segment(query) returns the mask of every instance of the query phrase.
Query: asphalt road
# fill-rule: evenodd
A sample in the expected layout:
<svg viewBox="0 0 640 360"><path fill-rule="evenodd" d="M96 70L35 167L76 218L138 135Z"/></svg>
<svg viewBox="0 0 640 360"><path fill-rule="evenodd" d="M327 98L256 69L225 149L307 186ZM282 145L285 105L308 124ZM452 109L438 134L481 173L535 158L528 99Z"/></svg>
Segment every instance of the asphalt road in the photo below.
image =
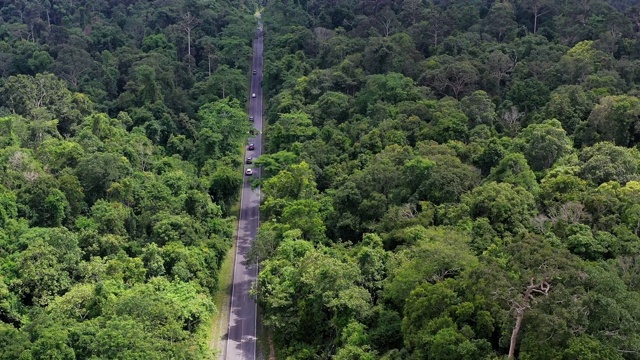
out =
<svg viewBox="0 0 640 360"><path fill-rule="evenodd" d="M259 224L260 189L252 190L249 181L252 176L245 176L241 196L241 204L237 236L229 319L229 325L225 349L222 356L228 360L256 360L256 338L257 304L250 296L250 287L256 279L258 270L256 265L250 266L245 265L246 256L256 235ZM257 74L251 76L249 115L254 117L254 126L259 132L256 137L250 138L248 142L254 144L255 148L252 152L245 147L245 157L257 158L261 154L262 148L262 90L260 85L262 77L263 63L263 39L261 34L254 40L253 47L254 53L253 57L252 70L256 70ZM252 168L254 172L252 177L260 177L260 170L249 164L245 164L245 169ZM250 97L252 93L256 94L255 98Z"/></svg>

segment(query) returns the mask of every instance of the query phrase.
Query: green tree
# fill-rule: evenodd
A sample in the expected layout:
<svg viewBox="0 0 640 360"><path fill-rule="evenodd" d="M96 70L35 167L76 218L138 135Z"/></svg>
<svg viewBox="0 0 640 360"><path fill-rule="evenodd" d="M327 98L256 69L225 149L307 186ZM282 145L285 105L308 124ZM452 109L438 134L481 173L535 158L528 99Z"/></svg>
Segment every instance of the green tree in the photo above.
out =
<svg viewBox="0 0 640 360"><path fill-rule="evenodd" d="M518 153L513 153L505 156L495 168L493 168L486 181L493 181L501 183L507 183L521 187L533 194L537 194L538 186L535 175L529 166L524 156Z"/></svg>
<svg viewBox="0 0 640 360"><path fill-rule="evenodd" d="M30 349L32 345L27 333L22 332L10 325L3 322L0 325L0 359L6 360L15 359L27 359L31 358L31 353Z"/></svg>
<svg viewBox="0 0 640 360"><path fill-rule="evenodd" d="M510 37L516 29L518 25L515 21L515 8L513 4L509 2L496 2L491 7L487 15L483 20L483 27L485 31L499 41L503 41Z"/></svg>
<svg viewBox="0 0 640 360"><path fill-rule="evenodd" d="M390 276L386 279L383 295L397 307L402 308L414 289L419 286L426 283L436 283L444 281L449 278L454 278L467 268L472 268L478 259L473 255L469 246L470 239L460 232L446 228L438 228L426 229L422 228L420 232L416 234L418 239L414 245L395 254L396 263L391 270Z"/></svg>
<svg viewBox="0 0 640 360"><path fill-rule="evenodd" d="M469 128L472 128L478 125L483 124L490 126L493 126L497 119L496 109L495 105L491 100L487 93L481 90L479 90L463 98L460 103L461 108L469 120Z"/></svg>
<svg viewBox="0 0 640 360"><path fill-rule="evenodd" d="M24 250L18 254L15 263L15 279L11 284L14 289L22 298L25 304L46 305L56 296L70 288L80 260L81 254L76 235L63 228L48 229L42 228L34 228L21 236L19 240L24 246Z"/></svg>
<svg viewBox="0 0 640 360"><path fill-rule="evenodd" d="M92 220L95 221L97 231L102 234L111 234L123 236L127 236L126 223L131 216L131 209L124 205L118 202L112 202L110 203L102 199L97 201L91 208L91 212Z"/></svg>
<svg viewBox="0 0 640 360"><path fill-rule="evenodd" d="M305 161L296 165L292 165L287 169L281 171L275 176L267 180L262 186L265 197L274 199L306 199L311 198L317 194L317 191L313 172L310 167Z"/></svg>
<svg viewBox="0 0 640 360"><path fill-rule="evenodd" d="M316 118L320 120L319 122L325 124L327 121L334 120L340 123L346 121L349 115L349 110L352 105L352 100L348 95L337 92L326 92L320 97L316 103L314 120ZM313 125L318 125L317 122Z"/></svg>
<svg viewBox="0 0 640 360"><path fill-rule="evenodd" d="M420 88L416 86L414 81L410 78L406 77L401 74L393 72L385 75L370 75L367 79L365 86L356 96L356 105L359 110L364 111L370 106L380 102L391 104L395 104L404 101L415 101L422 98Z"/></svg>
<svg viewBox="0 0 640 360"><path fill-rule="evenodd" d="M527 113L537 111L545 106L549 100L550 94L549 88L542 82L534 78L526 78L528 79L514 81L512 85L507 92L506 98L514 104L515 104L518 109Z"/></svg>
<svg viewBox="0 0 640 360"><path fill-rule="evenodd" d="M607 96L602 98L599 103L593 109L588 118L588 123L596 133L594 141L608 141L620 146L629 146L634 145L638 136L636 130L640 125L640 99L630 96L622 95L620 96Z"/></svg>
<svg viewBox="0 0 640 360"><path fill-rule="evenodd" d="M92 204L98 199L104 197L107 191L113 183L118 181L129 175L131 172L129 161L125 158L111 153L95 153L80 160L75 170L77 176L85 191L87 203Z"/></svg>
<svg viewBox="0 0 640 360"><path fill-rule="evenodd" d="M84 149L76 142L57 139L48 139L41 143L38 149L38 156L41 161L49 165L52 171L57 173L61 171L65 168L75 168L82 157L84 157Z"/></svg>
<svg viewBox="0 0 640 360"><path fill-rule="evenodd" d="M230 97L237 99L243 99L247 92L246 77L239 69L231 68L227 65L221 65L205 80L195 84L192 93L198 99L197 103L203 105L206 103L225 98Z"/></svg>
<svg viewBox="0 0 640 360"><path fill-rule="evenodd" d="M607 63L609 56L603 52L595 48L593 40L585 40L577 43L563 55L559 62L554 66L554 70L557 74L563 84L577 84L583 81L589 75L593 74L601 69L602 65Z"/></svg>
<svg viewBox="0 0 640 360"><path fill-rule="evenodd" d="M509 232L516 233L524 229L529 222L530 218L534 215L535 205L534 198L528 191L521 187L505 183L488 182L476 188L463 197L463 202L469 207L470 215L474 218L483 217L487 218L494 229L501 233Z"/></svg>
<svg viewBox="0 0 640 360"><path fill-rule="evenodd" d="M0 185L0 223L3 227L6 226L9 219L16 219L18 215L18 207L16 194L10 191L5 187Z"/></svg>
<svg viewBox="0 0 640 360"><path fill-rule="evenodd" d="M426 137L431 140L434 140L442 144L452 140L466 141L468 134L468 117L461 111L460 104L455 100L450 98L446 98L439 101L435 111L431 114L432 118L431 126L425 129Z"/></svg>
<svg viewBox="0 0 640 360"><path fill-rule="evenodd" d="M594 105L593 95L585 91L583 87L576 85L565 85L557 88L551 92L550 98L543 111L545 118L550 119L557 119L561 122L562 126L569 134L573 134L579 123L587 119Z"/></svg>
<svg viewBox="0 0 640 360"><path fill-rule="evenodd" d="M471 359L488 354L488 341L473 338L474 331L468 326L476 321L478 325L491 328L491 318L487 319L486 312L475 308L476 304L464 301L456 291L457 289L454 281L449 279L434 284L426 283L413 290L405 308L405 317L403 321L403 332L414 357L423 357L443 359Z"/></svg>
<svg viewBox="0 0 640 360"><path fill-rule="evenodd" d="M279 329L276 341L297 339L311 341L318 338L318 331L322 331L323 336L334 337L353 320L363 319L371 310L371 297L365 289L358 285L361 281L361 275L356 264L350 261L343 261L330 255L304 245L302 241L289 241L280 245L279 252L276 257L265 262L258 279L257 296L266 313L266 321L275 328ZM318 320L318 316L322 317L322 325L314 330L304 326L305 322L314 318ZM287 249L295 251L290 258L285 257ZM279 274L284 275L282 279L277 278ZM306 305L301 307L303 301Z"/></svg>
<svg viewBox="0 0 640 360"><path fill-rule="evenodd" d="M53 65L54 71L59 77L67 81L73 89L78 89L80 85L86 81L85 76L90 76L96 66L96 62L92 59L91 54L84 49L63 45L59 51L55 62Z"/></svg>
<svg viewBox="0 0 640 360"><path fill-rule="evenodd" d="M572 144L561 124L558 120L553 119L545 121L541 124L533 124L528 126L520 133L516 139L516 147L520 149L527 159L531 167L535 171L542 171L551 167L557 160L571 152Z"/></svg>
<svg viewBox="0 0 640 360"><path fill-rule="evenodd" d="M199 164L203 164L212 155L222 156L237 153L239 144L245 139L250 126L246 119L246 114L242 111L238 100L227 98L215 102L206 104L201 107L198 112L198 116L200 120L196 145L196 160Z"/></svg>
<svg viewBox="0 0 640 360"><path fill-rule="evenodd" d="M256 158L254 162L257 166L261 166L262 174L266 179L273 176L292 165L298 163L298 157L295 153L287 151L280 151L275 153L267 154L262 154L257 160Z"/></svg>
<svg viewBox="0 0 640 360"><path fill-rule="evenodd" d="M321 243L325 241L325 237L326 228L324 224L324 219L326 219L331 209L327 209L326 202L306 199L290 201L283 209L279 220L282 224L287 225L294 229L298 229L302 231L302 237L307 240L317 243Z"/></svg>
<svg viewBox="0 0 640 360"><path fill-rule="evenodd" d="M586 181L577 176L578 166L574 167L559 167L549 171L545 177L540 182L540 188L539 199L546 208L550 209L557 205L564 204L573 201L578 201L582 198L582 194L587 191L587 185Z"/></svg>
<svg viewBox="0 0 640 360"><path fill-rule="evenodd" d="M235 170L227 166L222 165L215 169L215 172L209 176L209 193L218 204L224 204L227 208L238 196L238 190L241 186L243 182L242 174Z"/></svg>
<svg viewBox="0 0 640 360"><path fill-rule="evenodd" d="M579 154L580 166L581 169L579 174L583 179L588 180L598 185L610 181L617 181L621 183L625 183L631 180L635 180L637 176L638 162L640 158L637 150L620 147L608 142L600 142L591 147L583 149Z"/></svg>
<svg viewBox="0 0 640 360"><path fill-rule="evenodd" d="M303 142L307 140L311 140L318 132L317 128L313 126L309 115L301 112L294 112L296 113L281 114L276 122L272 125L270 127L267 137L269 148L272 152L276 152L284 150L289 150L292 144L296 142Z"/></svg>
<svg viewBox="0 0 640 360"><path fill-rule="evenodd" d="M36 121L58 120L58 128L61 134L70 134L73 126L79 123L82 117L88 114L93 108L91 101L84 95L69 91L63 81L57 78L52 74L38 74L34 77L25 75L18 75L7 79L2 88L2 96L11 111Z"/></svg>
<svg viewBox="0 0 640 360"><path fill-rule="evenodd" d="M35 175L35 178L25 184L17 193L19 199L18 203L18 207L20 215L28 219L33 226L55 227L60 226L65 216L66 211L69 205L64 193L57 188L58 184L56 180L49 176L45 176Z"/></svg>
<svg viewBox="0 0 640 360"><path fill-rule="evenodd" d="M463 163L458 159L454 157L444 156L432 157L436 164L431 171L428 177L422 178L422 182L416 194L424 195L417 198L420 200L426 199L437 204L458 202L461 196L474 188L480 181L480 176L479 171L472 166Z"/></svg>
<svg viewBox="0 0 640 360"><path fill-rule="evenodd" d="M426 70L422 76L426 83L434 89L444 95L450 95L457 99L461 98L464 94L474 89L479 76L477 68L467 59L463 58L457 59L447 55L429 59L425 65Z"/></svg>

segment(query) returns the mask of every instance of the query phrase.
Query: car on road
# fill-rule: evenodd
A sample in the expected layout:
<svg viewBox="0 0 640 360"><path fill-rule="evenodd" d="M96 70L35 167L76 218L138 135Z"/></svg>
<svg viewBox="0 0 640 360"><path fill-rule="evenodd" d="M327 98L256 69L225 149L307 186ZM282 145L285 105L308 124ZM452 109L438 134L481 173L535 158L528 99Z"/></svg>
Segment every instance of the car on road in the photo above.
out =
<svg viewBox="0 0 640 360"><path fill-rule="evenodd" d="M253 143L250 143L248 146L248 150L255 150L255 147Z"/></svg>
<svg viewBox="0 0 640 360"><path fill-rule="evenodd" d="M253 170L251 168L247 168L249 169L246 169L245 174L246 176L250 176L253 175Z"/></svg>
<svg viewBox="0 0 640 360"><path fill-rule="evenodd" d="M253 92L251 97L253 98L256 98L256 94L254 93Z"/></svg>
<svg viewBox="0 0 640 360"><path fill-rule="evenodd" d="M252 157L247 157L246 160L246 164L252 164Z"/></svg>
<svg viewBox="0 0 640 360"><path fill-rule="evenodd" d="M253 75L256 75L257 73L257 71L255 70L253 70Z"/></svg>
<svg viewBox="0 0 640 360"><path fill-rule="evenodd" d="M254 116L249 116L249 121L253 121L252 122L254 121Z"/></svg>

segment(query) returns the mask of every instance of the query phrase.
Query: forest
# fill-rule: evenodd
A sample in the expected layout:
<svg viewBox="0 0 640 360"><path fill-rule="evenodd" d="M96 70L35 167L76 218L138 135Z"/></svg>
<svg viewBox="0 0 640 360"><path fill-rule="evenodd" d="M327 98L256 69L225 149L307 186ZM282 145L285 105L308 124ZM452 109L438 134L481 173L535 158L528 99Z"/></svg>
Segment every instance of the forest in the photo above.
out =
<svg viewBox="0 0 640 360"><path fill-rule="evenodd" d="M270 0L264 12L265 40L264 85L268 100L265 154L257 160L265 176L259 183L265 197L260 209L263 221L252 250L261 270L254 292L277 359L392 360L459 359L640 359L640 86L640 7L635 0L551 0Z"/></svg>
<svg viewBox="0 0 640 360"><path fill-rule="evenodd" d="M242 150L248 133L245 104L257 4L223 0L151 1L120 0L4 1L0 1L0 359L214 359L207 336L214 307L212 296L218 289L219 266L231 246L235 224L233 209L242 180Z"/></svg>
<svg viewBox="0 0 640 360"><path fill-rule="evenodd" d="M633 0L271 0L262 4L224 0L0 0L0 359L215 359L206 337L222 262L232 244L239 188L242 183L242 151L249 129L245 107L256 12L261 5L265 32L266 154L255 160L265 178L253 182L263 190L262 225L251 252L262 270L253 291L276 359L392 360L559 359L640 359L640 86L640 6Z"/></svg>

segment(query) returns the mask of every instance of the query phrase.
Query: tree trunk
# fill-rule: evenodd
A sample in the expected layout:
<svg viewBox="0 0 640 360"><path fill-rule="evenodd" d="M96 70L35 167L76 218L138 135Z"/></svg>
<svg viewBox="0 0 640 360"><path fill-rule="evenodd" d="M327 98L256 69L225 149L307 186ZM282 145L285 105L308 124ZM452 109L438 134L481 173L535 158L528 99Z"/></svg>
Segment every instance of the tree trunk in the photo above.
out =
<svg viewBox="0 0 640 360"><path fill-rule="evenodd" d="M509 360L513 360L515 358L515 354L518 334L521 328L525 310L530 309L531 307L531 302L534 298L534 292L547 296L551 286L544 280L534 284L535 278L531 278L530 282L521 298L520 302L514 301L512 303L516 316L516 322L514 326L510 340L510 345L508 357Z"/></svg>
<svg viewBox="0 0 640 360"><path fill-rule="evenodd" d="M51 20L49 10L48 8L46 11L46 13L48 26L49 34L51 33Z"/></svg>
<svg viewBox="0 0 640 360"><path fill-rule="evenodd" d="M188 46L188 55L191 56L191 33L194 27L198 24L198 20L189 12L186 13L186 14L182 16L182 20L179 24L187 34Z"/></svg>
<svg viewBox="0 0 640 360"><path fill-rule="evenodd" d="M515 357L515 351L516 347L517 339L522 323L523 318L524 316L524 312L522 311L518 311L518 313L516 317L516 322L512 331L511 337L510 340L510 346L508 355L508 359L513 360Z"/></svg>
<svg viewBox="0 0 640 360"><path fill-rule="evenodd" d="M188 45L188 55L191 56L191 28L189 28L187 29Z"/></svg>

